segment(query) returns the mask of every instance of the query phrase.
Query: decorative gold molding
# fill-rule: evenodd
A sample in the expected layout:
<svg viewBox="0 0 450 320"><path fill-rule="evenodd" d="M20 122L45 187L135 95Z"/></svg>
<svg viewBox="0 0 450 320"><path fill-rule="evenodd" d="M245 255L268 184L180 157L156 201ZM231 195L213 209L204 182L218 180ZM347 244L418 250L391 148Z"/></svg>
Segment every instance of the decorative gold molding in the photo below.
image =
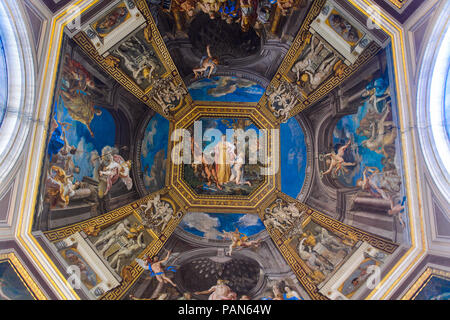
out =
<svg viewBox="0 0 450 320"><path fill-rule="evenodd" d="M331 75L327 80L320 84L318 88L309 94L302 92L302 96L297 98L298 102L292 110L290 110L288 118L293 117L324 97L345 80L353 74L363 65L378 53L382 49L379 45L372 41L364 51L360 54L355 63L345 67L339 75ZM296 85L294 79L291 79L288 75L292 67L304 50L311 36L310 29L311 24L320 13L327 0L315 0L310 9L301 27L288 52L281 64L275 76L268 87L278 88L283 81ZM275 111L270 104L265 93L258 104L263 108L267 108L273 112ZM280 123L283 119L279 118L276 120Z"/></svg>
<svg viewBox="0 0 450 320"><path fill-rule="evenodd" d="M109 213L79 223L54 230L49 231L44 233L48 240L52 242L57 242L67 238L75 233L90 230L102 230L118 222L131 215L133 215L138 221L142 221L140 214L139 215L140 206L145 204L159 194L162 200L170 203L173 208L174 214L172 219L164 230L156 233L152 230L147 229L147 232L151 235L153 239L141 253L139 253L138 258L146 256L152 257L157 255L183 218L186 212L181 204L173 197L170 189L166 188L160 191L147 196L124 207L115 210ZM116 300L122 298L123 296L141 275L145 271L134 260L129 266L130 279L124 279L120 286L104 294L100 299L103 300Z"/></svg>
<svg viewBox="0 0 450 320"><path fill-rule="evenodd" d="M444 278L449 281L450 281L450 272L436 269L434 268L428 267L425 271L417 280L406 293L401 299L402 300L415 300L415 299L419 293L423 290L428 283L434 276L437 277Z"/></svg>
<svg viewBox="0 0 450 320"><path fill-rule="evenodd" d="M250 213L256 213L262 201L266 200L277 188L279 178L279 174L267 176L262 184L248 196L227 196L199 195L183 180L183 165L175 165L169 156L169 168L167 182L180 196L189 208L190 211L211 211L211 207L220 207L222 211L229 212ZM271 130L277 128L272 119L258 109L256 104L245 104L221 103L198 105L180 119L170 128L174 130L190 128L197 119L204 118L243 118L250 119L258 128L268 130L268 142L271 138ZM172 154L175 142L169 142L168 154ZM269 144L267 152L270 156L272 146Z"/></svg>
<svg viewBox="0 0 450 320"><path fill-rule="evenodd" d="M170 110L169 114L157 103L153 100L151 94L153 88L158 81L162 79L166 79L174 82L175 86L181 86L188 92L188 91L176 67L153 19L147 4L145 0L135 0L136 5L147 21L147 26L144 31L150 34L148 43L153 49L158 58L164 67L165 73L147 88L143 89L129 76L118 66L118 58L111 55L105 57L101 56L85 32L81 31L75 35L73 39L93 61L97 63L102 69L119 83L127 90L151 108L165 117L169 119L173 118L175 114L185 107L189 107L192 103L192 97L187 93L183 99L176 108Z"/></svg>
<svg viewBox="0 0 450 320"><path fill-rule="evenodd" d="M38 253L44 255L45 255L45 251L36 241L31 233L31 229L33 218L30 221L25 215L23 208L18 219L22 227L23 223L24 228L19 227L18 239L37 266L52 286L63 298L67 297L66 293L62 292L57 283L52 278L46 270L40 260L32 249L30 243L36 244ZM382 14L384 20L380 22L383 29L386 31L382 26L395 27L399 30L392 32L387 32L394 42L394 36L399 35L399 39L403 39L403 31L397 28L395 22L394 22ZM408 267L388 289L382 297L383 299L390 292L397 282L404 278L410 267L423 255L424 251L422 250L421 254L417 255L410 264L408 262ZM68 10L61 12L53 21L51 28L54 35L56 28L66 24L59 21L68 15ZM389 274L383 279L382 283L386 280L397 267L411 254L411 250L417 248L417 243L413 237L413 244L411 249L403 255L402 259L397 263ZM24 194L37 200L37 189L33 195L29 196L27 191L34 183L26 183ZM51 43L50 46L55 45L59 48L61 44L61 40L59 34L50 40L55 42L55 44ZM51 106L50 98L41 98L42 102L38 104L44 107ZM43 260L47 262L51 265L50 269L55 270L60 277L62 277L62 275L56 268L53 262L48 258ZM49 75L54 78L56 74L56 69L50 72L44 71L44 83ZM44 70L48 69L50 65L50 53L49 53L45 63ZM368 14L363 10L351 0L350 1L353 5L359 9L363 14ZM418 227L423 231L423 224L422 219L419 219ZM399 57L394 57L394 64L402 63ZM45 143L43 142L33 142L33 150L38 145ZM41 148L41 156L38 158L43 158L43 154L45 153L45 148ZM400 86L398 77L395 76L397 88ZM31 238L32 242L23 237L28 234ZM396 44L403 49L404 45L402 42L398 45L398 39ZM406 187L409 193L411 189L410 182ZM37 155L32 155L29 158L30 162ZM409 169L407 167L404 172L408 176ZM414 225L411 225L411 232L414 232ZM36 203L34 199L32 205L33 209ZM400 114L400 119L404 119L404 115ZM419 216L422 217L422 211L419 211ZM76 293L71 290L74 296L76 297ZM422 237L422 244L424 244L424 237ZM421 202L419 197L419 206L421 206ZM76 4L81 3L81 0L75 3ZM97 2L95 0L90 6ZM404 153L406 147L403 146ZM405 63L403 60L403 68ZM32 169L28 168L29 172ZM48 90L52 91L52 88ZM47 113L47 119L49 113Z"/></svg>
<svg viewBox="0 0 450 320"><path fill-rule="evenodd" d="M389 0L390 2L400 9L410 0Z"/></svg>
<svg viewBox="0 0 450 320"><path fill-rule="evenodd" d="M21 262L16 256L15 253L10 252L12 253L0 254L0 263L6 262L9 263L15 272L34 299L39 300L47 300L46 296L38 285L25 268Z"/></svg>
<svg viewBox="0 0 450 320"><path fill-rule="evenodd" d="M300 212L304 211L308 216L302 219L302 226L305 227L311 222L321 226L331 232L338 237L346 241L350 241L355 243L359 241L364 241L375 247L391 255L398 247L398 245L389 241L362 231L357 228L344 224L320 212L315 210L304 204L280 192L275 197L281 199L286 203L295 203ZM274 242L287 262L291 267L300 282L311 297L317 300L327 300L327 298L320 294L317 285L312 281L311 274L312 271L300 257L296 251L289 245L293 239L290 235L288 231L282 234L276 230L268 228L268 232ZM263 222L265 219L265 209L259 215ZM274 203L265 203L264 208L274 207Z"/></svg>
<svg viewBox="0 0 450 320"><path fill-rule="evenodd" d="M385 299L393 289L406 275L417 262L424 256L426 249L425 231L423 221L423 206L420 192L421 188L419 183L415 180L415 185L410 180L411 172L418 172L417 162L414 161L414 168L410 169L406 162L407 161L403 161L403 166L406 183L405 187L408 193L408 201L411 241L411 246L396 263L393 267L381 281L379 286L372 291L366 298L367 300L372 299L376 293L402 264L404 264L407 258L413 255L412 261L407 263L406 268L395 279L384 292L379 299ZM405 128L403 121L408 117L403 113L406 108L411 115L413 112L410 102L411 98L408 94L408 80L406 62L404 54L405 50L404 36L403 31L394 20L387 16L380 9L374 8L372 3L367 0L362 0L365 6L375 10L383 20L375 22L391 39L393 58L395 83L398 94L402 91L402 88L406 88L406 99L400 99L401 95L397 97L397 109L399 113L399 122L401 132L409 132ZM407 136L404 134L401 139L402 143L402 154L404 159L407 159ZM361 5L353 0L348 0L351 4L363 14L367 16L370 14ZM412 213L413 203L411 198L418 196L418 212L418 216L414 217ZM409 145L412 149L415 159L417 159L416 148L414 142L414 133L411 132L412 141ZM415 229L416 224L412 222L416 219L419 221L417 225L418 229ZM419 253L414 255L413 252L419 248ZM416 239L415 232L421 234ZM405 105L403 110L401 105ZM415 189L418 193L414 194Z"/></svg>

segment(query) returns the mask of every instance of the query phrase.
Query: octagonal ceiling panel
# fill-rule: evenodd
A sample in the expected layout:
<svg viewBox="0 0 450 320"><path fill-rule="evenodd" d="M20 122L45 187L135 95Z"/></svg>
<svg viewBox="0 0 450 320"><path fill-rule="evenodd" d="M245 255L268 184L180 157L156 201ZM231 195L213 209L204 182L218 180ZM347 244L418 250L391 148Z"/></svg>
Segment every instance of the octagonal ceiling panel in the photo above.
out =
<svg viewBox="0 0 450 320"><path fill-rule="evenodd" d="M274 150L279 147L279 137L269 119L254 107L213 104L197 106L175 125L170 150L172 157L170 164L169 180L170 184L190 206L211 209L211 206L217 205L227 210L239 209L255 211L258 205L270 192L276 188L277 174L266 175L267 168L273 170L279 161L267 160L277 156ZM245 153L236 152L238 137L233 134L239 134L242 130L242 146ZM235 159L239 154L242 158L239 165L232 165L227 163L238 163ZM269 142L263 148L264 138ZM265 135L260 134L260 130L264 130ZM185 158L185 153L189 153L189 157Z"/></svg>
<svg viewBox="0 0 450 320"><path fill-rule="evenodd" d="M259 138L261 133L258 127L248 118L215 118L203 117L196 120L194 125L188 128L189 132L194 132L196 130L202 130L201 136L211 136L210 141L204 141L200 147L203 155L203 160L198 159L199 163L189 164L184 164L182 171L182 178L187 185L194 191L197 196L201 195L218 196L241 196L250 197L263 183L265 179L260 173L260 168L257 162L250 164L249 156L245 157L253 150L250 150L252 144L258 143L256 139L250 140L255 137ZM245 155L237 160L236 158L237 130L241 130L248 134L248 141L244 141ZM230 165L237 161L242 162L242 167ZM211 157L209 161L206 156L207 150L211 150ZM192 150L194 155L195 150Z"/></svg>
<svg viewBox="0 0 450 320"><path fill-rule="evenodd" d="M239 44L248 44L242 48L223 45L212 31L195 27L197 19L213 19L204 12L190 17L188 7L157 7L148 1L113 1L107 8L93 7L83 16L81 32L66 28L60 52L60 71L56 80L40 186L33 230L43 231L53 257L58 257L58 267L63 270L71 263L80 263L97 276L94 283L87 281L77 293L83 298L102 299L173 297L195 290L206 290L221 277L225 265L240 274L240 279L226 279L234 292L254 298L267 296L276 274L288 275L285 280L302 298L323 299L353 299L366 297L370 292L362 285L368 278L357 271L376 265L386 274L412 244L399 111L396 94L398 87L389 38L380 30L367 28L361 13L344 1L296 1L296 6L285 11L276 6L265 9L261 1L250 1L260 13L270 13L270 20L258 15L247 31L246 18L228 28L240 28ZM165 253L175 247L171 279L186 290L176 293L172 287L153 282L151 293L135 298L152 257ZM250 131L243 144L246 154L241 158L234 145L237 139L227 129ZM258 276L242 273L246 267L272 275L269 283ZM210 26L229 24L223 7L224 21L207 21ZM274 262L268 264L257 250L259 246ZM190 273L205 283L195 285L187 279ZM252 150L260 156L255 163L249 163ZM207 69L195 72L206 61L211 64ZM186 163L177 162L187 154L192 160ZM210 163L204 161L208 150L212 151ZM212 45L209 53L201 49L208 44ZM273 290L273 294L295 294ZM225 254L232 246L237 252ZM250 286L243 285L248 275ZM204 134L214 128L213 135Z"/></svg>

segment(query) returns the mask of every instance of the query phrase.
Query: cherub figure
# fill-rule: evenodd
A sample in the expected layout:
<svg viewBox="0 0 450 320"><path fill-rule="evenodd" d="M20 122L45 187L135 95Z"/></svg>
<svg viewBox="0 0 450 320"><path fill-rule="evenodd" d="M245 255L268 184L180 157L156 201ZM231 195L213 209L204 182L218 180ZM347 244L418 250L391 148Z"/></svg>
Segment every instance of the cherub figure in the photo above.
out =
<svg viewBox="0 0 450 320"><path fill-rule="evenodd" d="M254 240L250 241L246 235L242 233L241 234L237 228L234 232L225 232L223 233L225 237L230 239L232 242L229 247L229 251L225 255L231 256L233 249L253 248L257 248L261 244L261 240Z"/></svg>
<svg viewBox="0 0 450 320"><path fill-rule="evenodd" d="M193 70L195 77L196 78L197 78L203 73L208 74L208 78L212 77L211 76L215 71L219 62L218 58L212 56L210 48L210 44L207 47L207 57L203 57L200 63L200 67Z"/></svg>
<svg viewBox="0 0 450 320"><path fill-rule="evenodd" d="M69 204L71 197L75 196L76 192L79 188L81 184L79 182L73 183L73 176L69 175L62 169L56 166L52 166L49 171L47 177L46 184L47 188L46 197L47 200L50 204L51 208L62 207L66 208Z"/></svg>
<svg viewBox="0 0 450 320"><path fill-rule="evenodd" d="M325 155L325 157L330 157L331 161L328 170L324 172L322 172L322 176L328 175L329 174L333 172L334 175L337 175L339 172L344 174L348 172L349 171L345 168L348 167L356 166L356 163L353 163L345 162L344 158L344 154L346 150L351 144L351 140L349 140L347 144L339 148L337 154L333 151L330 153ZM334 173L333 171L334 168Z"/></svg>

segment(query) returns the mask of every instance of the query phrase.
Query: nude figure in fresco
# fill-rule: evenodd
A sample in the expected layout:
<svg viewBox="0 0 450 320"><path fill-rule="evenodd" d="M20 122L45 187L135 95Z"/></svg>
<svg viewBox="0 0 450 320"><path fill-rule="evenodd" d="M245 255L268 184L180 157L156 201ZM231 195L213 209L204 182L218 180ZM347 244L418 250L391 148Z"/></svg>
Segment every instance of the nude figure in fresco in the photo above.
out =
<svg viewBox="0 0 450 320"><path fill-rule="evenodd" d="M237 294L227 285L225 280L220 280L219 278L216 285L205 291L195 292L196 295L210 294L208 300L237 300Z"/></svg>
<svg viewBox="0 0 450 320"><path fill-rule="evenodd" d="M146 257L145 260L137 259L136 260L141 267L146 270L149 270L151 274L151 277L155 277L160 284L170 283L173 287L177 287L177 286L170 278L169 279L165 273L164 267L162 265L166 263L169 259L171 254L171 251L169 251L165 259L161 260L156 256L152 258Z"/></svg>
<svg viewBox="0 0 450 320"><path fill-rule="evenodd" d="M348 167L356 166L356 163L351 163L345 162L344 158L344 154L346 150L351 144L351 140L349 140L346 145L343 146L339 148L337 154L333 151L330 153L325 155L325 157L329 157L331 159L326 161L329 163L329 167L327 171L323 172L322 175L323 176L333 173L335 176L339 173L343 173L344 174L348 172L349 171L345 168Z"/></svg>
<svg viewBox="0 0 450 320"><path fill-rule="evenodd" d="M393 199L391 197L391 209L388 210L388 214L391 216L395 216L398 217L400 223L403 228L406 228L406 225L403 219L402 215L403 211L404 213L405 207L404 205L406 201L406 197L404 197L402 201L402 202L395 204Z"/></svg>
<svg viewBox="0 0 450 320"><path fill-rule="evenodd" d="M113 229L98 238L94 245L97 249L101 244L106 243L100 251L99 253L103 256L104 256L104 254L114 243L118 241L119 237L123 235L127 237L132 235L131 231L130 230L131 226L127 218L124 221L120 223Z"/></svg>
<svg viewBox="0 0 450 320"><path fill-rule="evenodd" d="M193 169L195 174L200 177L206 179L206 183L209 188L213 184L215 184L219 190L223 189L220 183L219 184L216 168L216 166L213 162L212 164L207 161L203 155L203 153L197 154L195 153L196 149L194 146L197 145L192 137L191 144L192 153L195 159L193 164L191 165ZM198 150L202 150L199 147Z"/></svg>
<svg viewBox="0 0 450 320"><path fill-rule="evenodd" d="M296 62L293 67L291 71L296 74L297 78L297 81L300 81L301 75L307 68L309 66L316 56L318 56L324 47L324 46L314 35L309 37L308 36L307 40L309 39L311 44L311 48L309 52L303 59ZM318 43L315 42L317 41Z"/></svg>
<svg viewBox="0 0 450 320"><path fill-rule="evenodd" d="M237 156L236 160L232 168L232 174L230 178L230 180L235 182L236 185L245 185L252 186L251 182L244 179L244 169L243 167L245 163L245 159L241 156Z"/></svg>
<svg viewBox="0 0 450 320"><path fill-rule="evenodd" d="M391 171L385 171L381 172L377 167L366 167L364 170L362 179L358 180L356 184L359 187L364 191L369 193L372 197L389 201L390 205L390 209L386 212L391 216L395 216L398 217L400 224L404 229L406 226L402 214L404 212L406 197L399 203L395 203L394 199L396 198L400 190L401 178L395 173Z"/></svg>
<svg viewBox="0 0 450 320"><path fill-rule="evenodd" d="M224 232L224 236L232 241L232 242L229 247L229 251L225 255L231 256L233 249L253 248L257 248L261 244L261 240L256 240L250 241L246 235L242 233L241 234L237 228L234 232Z"/></svg>
<svg viewBox="0 0 450 320"><path fill-rule="evenodd" d="M207 48L207 57L203 57L200 63L200 67L193 70L195 77L196 78L197 78L203 73L208 73L207 77L210 78L212 74L213 73L214 73L219 63L219 61L217 57L213 57L210 50L210 45L208 45Z"/></svg>
<svg viewBox="0 0 450 320"><path fill-rule="evenodd" d="M310 84L312 89L315 90L326 78L330 73L331 70L338 60L338 57L334 56L334 55L329 58L323 61L318 70L314 73L311 72L307 70L306 69L304 74L308 75L308 80Z"/></svg>
<svg viewBox="0 0 450 320"><path fill-rule="evenodd" d="M120 272L120 268L122 265L123 260L131 257L136 250L145 248L145 244L143 240L144 234L142 228L139 234L140 235L132 234L133 238L127 240L127 242L125 246L118 251L118 252L113 258L110 263L112 267L113 266L115 265L115 269L118 274Z"/></svg>

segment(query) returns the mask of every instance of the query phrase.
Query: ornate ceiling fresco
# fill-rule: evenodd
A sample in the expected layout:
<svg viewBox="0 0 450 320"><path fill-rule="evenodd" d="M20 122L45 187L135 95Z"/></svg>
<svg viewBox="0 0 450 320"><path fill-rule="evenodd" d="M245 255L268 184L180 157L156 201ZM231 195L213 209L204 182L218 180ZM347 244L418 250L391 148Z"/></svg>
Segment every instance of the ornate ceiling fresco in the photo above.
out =
<svg viewBox="0 0 450 320"><path fill-rule="evenodd" d="M383 283L380 299L394 286L385 282L422 240L417 236L416 205L410 174L414 169L404 161L410 142L404 136L404 99L400 83L404 76L397 71L404 58L399 56L393 28L371 16L361 6L361 1L327 0L235 0L219 1L197 0L102 0L82 2L61 30L48 109L45 139L38 143L42 151L38 167L39 179L33 200L32 235L74 297L82 299L194 300L339 300L371 298ZM443 274L425 290L421 279L409 297L440 296L442 287L448 288L448 274ZM42 293L23 279L24 288L19 292L2 291L10 297L37 298ZM400 13L416 5L414 0L381 2ZM46 2L52 12L59 10L58 3Z"/></svg>

